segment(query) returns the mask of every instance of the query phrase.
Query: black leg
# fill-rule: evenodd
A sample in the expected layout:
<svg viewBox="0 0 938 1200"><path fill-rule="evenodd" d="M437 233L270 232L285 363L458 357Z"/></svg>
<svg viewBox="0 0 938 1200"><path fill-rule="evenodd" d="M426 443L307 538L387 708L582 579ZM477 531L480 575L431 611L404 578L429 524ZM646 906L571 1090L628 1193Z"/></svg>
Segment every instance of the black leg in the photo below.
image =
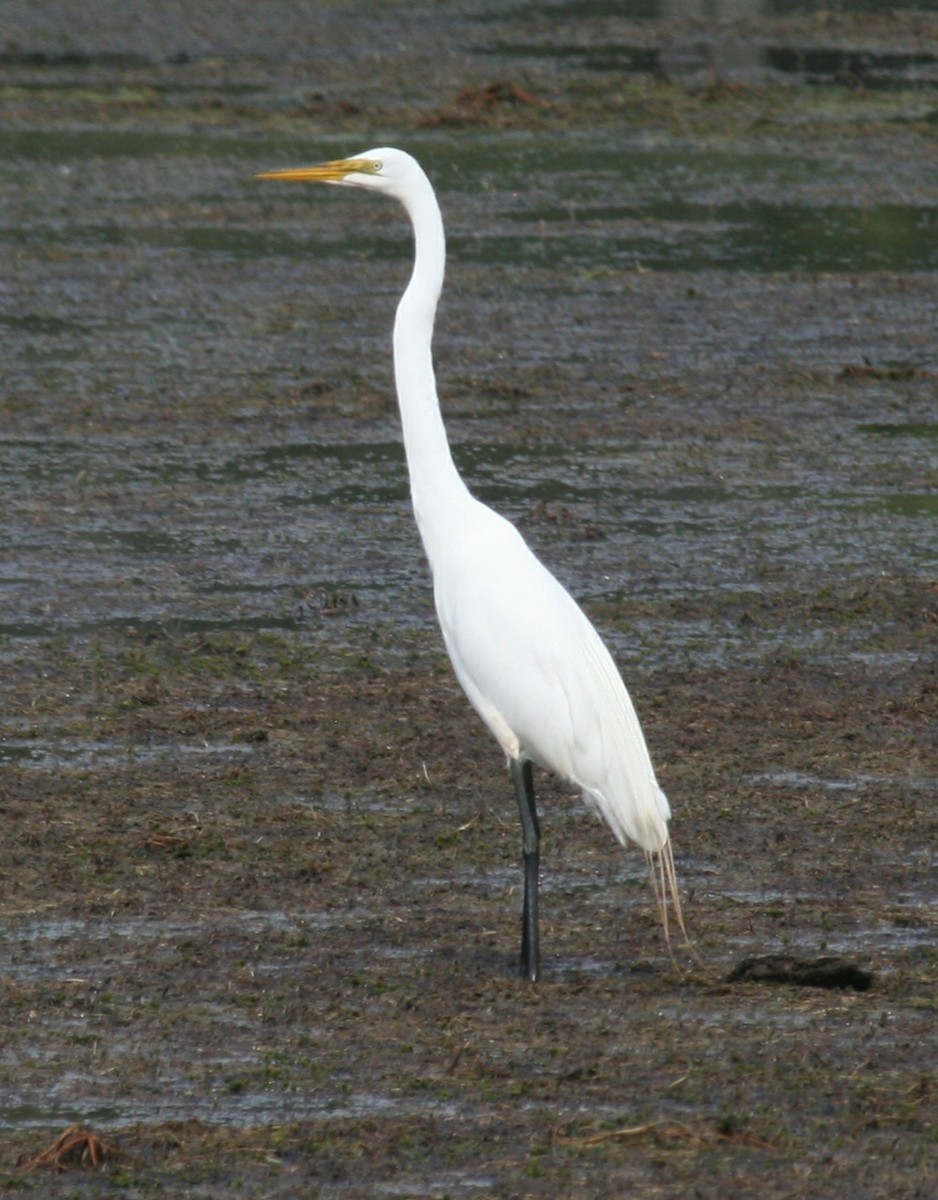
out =
<svg viewBox="0 0 938 1200"><path fill-rule="evenodd" d="M517 797L522 828L522 843L524 874L524 891L521 957L521 975L533 982L539 977L538 893L539 849L540 834L533 785L532 764L528 761L510 759L510 767Z"/></svg>

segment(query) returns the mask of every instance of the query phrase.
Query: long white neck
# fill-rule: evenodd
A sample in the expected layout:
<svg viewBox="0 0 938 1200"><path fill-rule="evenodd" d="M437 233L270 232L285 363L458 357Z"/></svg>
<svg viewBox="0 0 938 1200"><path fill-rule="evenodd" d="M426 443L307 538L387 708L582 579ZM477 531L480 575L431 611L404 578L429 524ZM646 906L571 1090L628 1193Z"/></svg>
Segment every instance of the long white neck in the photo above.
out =
<svg viewBox="0 0 938 1200"><path fill-rule="evenodd" d="M445 271L445 237L441 213L430 183L423 177L422 185L408 197L406 207L414 229L415 258L412 276L397 308L393 338L395 379L414 511L426 548L454 506L469 495L452 459L438 400L431 350L434 321Z"/></svg>

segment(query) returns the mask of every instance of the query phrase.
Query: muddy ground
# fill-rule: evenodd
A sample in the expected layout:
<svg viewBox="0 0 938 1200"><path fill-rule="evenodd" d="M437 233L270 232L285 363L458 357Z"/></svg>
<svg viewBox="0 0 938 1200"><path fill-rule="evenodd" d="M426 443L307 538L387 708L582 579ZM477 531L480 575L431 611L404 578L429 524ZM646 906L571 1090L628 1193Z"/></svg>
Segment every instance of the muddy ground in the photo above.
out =
<svg viewBox="0 0 938 1200"><path fill-rule="evenodd" d="M934 1194L936 1153L935 457L938 291L934 246L938 25L927 13L626 23L607 6L500 9L487 5L265 6L83 6L13 1L0 28L2 500L5 511L0 643L0 1181L11 1194L152 1196L923 1197ZM517 820L506 771L455 684L442 651L406 495L388 365L387 322L407 267L406 231L376 198L261 190L251 172L391 141L415 148L440 181L453 253L439 329L439 376L456 455L479 492L513 517L603 628L620 660L674 813L673 837L694 951L663 943L641 856L623 851L565 787L542 777L544 977L535 987L515 977L520 918ZM693 189L716 237L736 201L825 214L849 201L880 233L839 268L826 240L779 264L669 259L697 227L669 193L620 212L613 158L655 152L671 163L670 189ZM864 990L727 978L742 959L833 955L873 979ZM74 1121L95 1132L102 1167L28 1162ZM752 51L784 47L821 73L784 79ZM594 180L605 206L573 226L572 177Z"/></svg>

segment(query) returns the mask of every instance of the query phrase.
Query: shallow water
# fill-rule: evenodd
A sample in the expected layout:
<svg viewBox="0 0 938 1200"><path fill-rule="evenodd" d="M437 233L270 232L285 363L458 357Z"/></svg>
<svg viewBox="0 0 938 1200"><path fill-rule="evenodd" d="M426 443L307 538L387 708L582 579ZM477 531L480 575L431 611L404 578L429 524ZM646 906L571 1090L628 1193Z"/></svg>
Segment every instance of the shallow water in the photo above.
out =
<svg viewBox="0 0 938 1200"><path fill-rule="evenodd" d="M180 1193L210 1177L219 1194L295 1194L299 1170L310 1194L523 1194L584 1195L788 1193L796 1177L820 1196L916 1194L932 1131L915 1089L934 1015L934 771L928 755L935 524L936 236L934 41L906 19L851 34L838 14L802 20L789 7L754 37L696 17L663 44L651 19L622 30L620 4L474 7L469 17L298 4L302 36L282 30L264 5L200 31L138 22L67 23L13 0L0 68L0 502L4 516L0 577L0 804L6 832L0 887L2 1006L0 1123L12 1163L37 1130L79 1120L128 1135L128 1187ZM478 494L513 518L604 630L633 690L675 812L676 851L692 927L708 965L678 971L659 942L641 856L623 854L565 792L544 781L546 980L532 993L513 980L518 903L515 815L495 751L476 728L444 664L409 500L389 363L388 326L411 259L407 226L379 198L258 183L256 170L354 152L375 141L404 142L429 167L445 208L451 261L436 336L439 381L456 460ZM732 959L768 950L841 953L876 968L877 987L863 999L726 986ZM597 1141L564 1151L563 1134L662 1120L718 1131L705 1150ZM183 1122L262 1132L261 1152L199 1168ZM468 112L460 94L501 75L547 101ZM775 1142L771 1158L731 1139L741 1127ZM291 1153L269 1131L293 1121L307 1131ZM413 57L375 56L362 28ZM139 1139L176 1121L154 1154Z"/></svg>

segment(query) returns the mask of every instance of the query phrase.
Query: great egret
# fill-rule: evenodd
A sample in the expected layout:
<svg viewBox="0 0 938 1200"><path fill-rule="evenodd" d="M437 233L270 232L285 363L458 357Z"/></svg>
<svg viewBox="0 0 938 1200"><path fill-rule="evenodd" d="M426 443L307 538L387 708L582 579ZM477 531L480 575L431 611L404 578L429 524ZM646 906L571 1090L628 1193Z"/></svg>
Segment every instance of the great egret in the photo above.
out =
<svg viewBox="0 0 938 1200"><path fill-rule="evenodd" d="M507 756L521 817L524 878L521 972L533 981L539 974L538 900L539 826L530 764L537 763L580 788L587 803L603 817L623 846L635 842L658 867L652 873L666 934L668 896L683 930L668 824L670 805L658 784L635 710L607 648L577 603L531 551L514 525L472 496L452 461L436 389L431 347L435 315L445 272L445 237L441 213L432 185L416 160L401 150L381 147L357 156L310 167L264 172L258 178L332 183L385 193L402 203L413 225L415 257L411 279L398 305L393 336L394 370L414 512L433 578L436 609L446 647L457 677L468 698Z"/></svg>

